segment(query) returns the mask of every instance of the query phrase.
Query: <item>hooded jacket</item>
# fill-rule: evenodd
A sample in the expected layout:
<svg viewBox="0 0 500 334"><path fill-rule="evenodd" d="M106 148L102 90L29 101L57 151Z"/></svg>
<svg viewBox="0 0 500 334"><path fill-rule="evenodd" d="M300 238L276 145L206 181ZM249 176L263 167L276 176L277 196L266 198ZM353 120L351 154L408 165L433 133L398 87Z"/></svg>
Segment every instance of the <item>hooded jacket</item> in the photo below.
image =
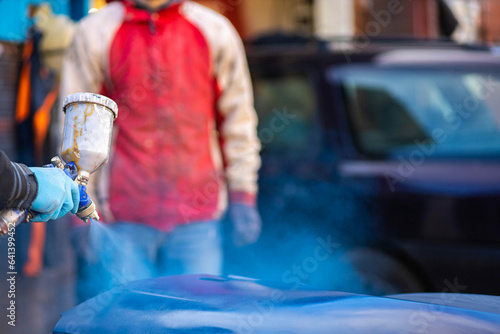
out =
<svg viewBox="0 0 500 334"><path fill-rule="evenodd" d="M126 1L110 3L99 11L83 19L77 27L74 40L65 58L62 80L62 97L77 92L93 92L105 95L117 102L120 111L115 122L114 153L109 164L109 180L100 180L98 198L108 199L115 221L139 222L168 232L180 224L218 219L226 208L228 200L254 205L257 191L257 173L260 166L260 145L256 134L257 118L253 105L253 95L243 46L237 33L227 19L213 11L190 1L176 1L157 12L150 12Z"/></svg>

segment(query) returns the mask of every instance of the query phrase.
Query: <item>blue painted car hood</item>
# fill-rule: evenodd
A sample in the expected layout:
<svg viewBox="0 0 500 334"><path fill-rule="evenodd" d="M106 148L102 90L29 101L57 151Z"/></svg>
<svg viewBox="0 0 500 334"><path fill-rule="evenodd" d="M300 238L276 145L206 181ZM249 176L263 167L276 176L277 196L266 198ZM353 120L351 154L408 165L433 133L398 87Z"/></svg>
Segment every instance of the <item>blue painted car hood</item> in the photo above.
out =
<svg viewBox="0 0 500 334"><path fill-rule="evenodd" d="M378 297L320 290L305 286L296 287L241 278L223 278L201 275L184 275L151 279L133 282L118 287L87 301L64 313L54 329L54 333L273 333L359 333L382 334L421 333L458 334L500 333L500 297L456 294L416 294Z"/></svg>

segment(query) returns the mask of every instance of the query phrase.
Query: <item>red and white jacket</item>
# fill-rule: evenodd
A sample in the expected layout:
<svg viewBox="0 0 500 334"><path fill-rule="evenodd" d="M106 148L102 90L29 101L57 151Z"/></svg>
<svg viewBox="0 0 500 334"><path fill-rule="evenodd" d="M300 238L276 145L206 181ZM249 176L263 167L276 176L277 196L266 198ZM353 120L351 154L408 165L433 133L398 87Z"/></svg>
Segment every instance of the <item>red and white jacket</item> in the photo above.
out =
<svg viewBox="0 0 500 334"><path fill-rule="evenodd" d="M257 118L253 105L253 94L244 49L238 34L227 19L215 12L196 3L180 0L156 13L137 8L130 2L113 2L85 18L78 24L73 43L66 54L62 77L62 97L78 92L93 92L105 95L117 102L119 111L115 126L114 152L108 165L109 177L99 179L97 199L108 201L115 220L145 224L168 232L178 225L220 218L229 201L255 205L260 145L256 134Z"/></svg>

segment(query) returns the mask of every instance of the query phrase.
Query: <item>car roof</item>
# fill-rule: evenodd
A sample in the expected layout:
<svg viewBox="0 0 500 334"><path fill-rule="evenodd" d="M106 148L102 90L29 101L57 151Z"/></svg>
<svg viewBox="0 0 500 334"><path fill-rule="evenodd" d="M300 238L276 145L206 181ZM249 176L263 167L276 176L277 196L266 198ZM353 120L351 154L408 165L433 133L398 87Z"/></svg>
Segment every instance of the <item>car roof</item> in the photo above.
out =
<svg viewBox="0 0 500 334"><path fill-rule="evenodd" d="M380 65L426 65L430 64L437 65L441 64L460 65L485 65L500 66L500 57L489 51L475 50L474 51L457 49L426 49L428 50L407 48L403 49L391 50L377 54L374 58L374 62Z"/></svg>
<svg viewBox="0 0 500 334"><path fill-rule="evenodd" d="M427 40L396 38L380 38L365 40L358 38L339 38L331 40L324 40L309 36L289 35L278 33L261 36L246 43L246 48L249 59L270 58L289 58L308 59L327 58L334 59L338 62L346 62L373 61L383 64L437 64L442 63L479 64L496 65L500 64L500 59L487 45L475 44L458 44L449 40Z"/></svg>

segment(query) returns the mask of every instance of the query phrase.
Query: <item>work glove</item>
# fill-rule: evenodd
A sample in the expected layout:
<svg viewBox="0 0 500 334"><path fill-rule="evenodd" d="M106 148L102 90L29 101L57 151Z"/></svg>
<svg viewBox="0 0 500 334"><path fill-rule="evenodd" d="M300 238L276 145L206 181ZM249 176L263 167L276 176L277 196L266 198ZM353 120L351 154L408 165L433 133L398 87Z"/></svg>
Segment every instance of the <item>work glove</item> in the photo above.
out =
<svg viewBox="0 0 500 334"><path fill-rule="evenodd" d="M230 205L229 212L231 220L233 224L233 241L236 246L240 247L255 243L261 234L262 222L259 213L255 207L241 203L235 203Z"/></svg>
<svg viewBox="0 0 500 334"><path fill-rule="evenodd" d="M38 185L38 193L32 205L31 209L35 214L34 218L30 221L37 222L45 222L52 219L59 219L69 212L75 214L79 206L80 197L78 185L59 168L35 168L30 168L36 177Z"/></svg>

